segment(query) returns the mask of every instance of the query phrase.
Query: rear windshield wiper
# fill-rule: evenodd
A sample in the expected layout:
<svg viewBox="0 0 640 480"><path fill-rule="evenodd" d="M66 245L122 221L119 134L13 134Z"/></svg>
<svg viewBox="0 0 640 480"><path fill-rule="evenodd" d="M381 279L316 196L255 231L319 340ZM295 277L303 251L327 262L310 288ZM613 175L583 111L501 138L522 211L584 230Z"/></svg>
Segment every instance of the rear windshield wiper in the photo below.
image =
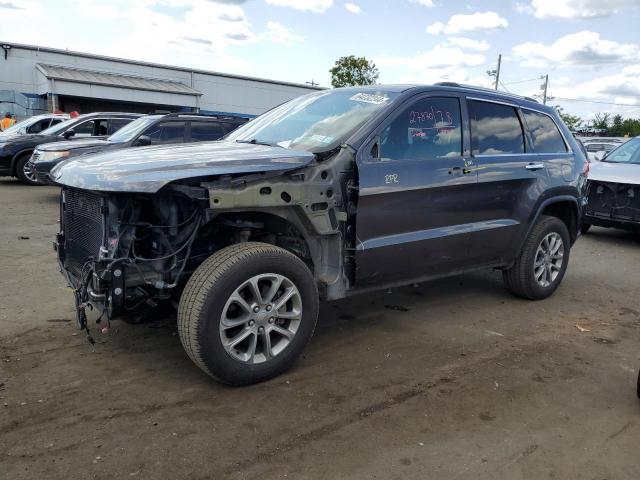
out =
<svg viewBox="0 0 640 480"><path fill-rule="evenodd" d="M236 143L245 143L252 144L270 146L275 147L279 147L283 148L280 145L263 141L260 141L254 138L255 139L247 140L236 140Z"/></svg>

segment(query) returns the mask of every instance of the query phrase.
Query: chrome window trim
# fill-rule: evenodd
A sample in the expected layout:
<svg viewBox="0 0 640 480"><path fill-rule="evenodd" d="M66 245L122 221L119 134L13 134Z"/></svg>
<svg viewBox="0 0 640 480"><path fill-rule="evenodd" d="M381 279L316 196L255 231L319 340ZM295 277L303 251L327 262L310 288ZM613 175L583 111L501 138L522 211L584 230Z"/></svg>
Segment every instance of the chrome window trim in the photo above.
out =
<svg viewBox="0 0 640 480"><path fill-rule="evenodd" d="M478 97L466 96L467 101L468 100L477 101L489 102L488 103L500 104L513 107L516 108L520 108L520 106L514 103L509 102L500 100L489 99Z"/></svg>

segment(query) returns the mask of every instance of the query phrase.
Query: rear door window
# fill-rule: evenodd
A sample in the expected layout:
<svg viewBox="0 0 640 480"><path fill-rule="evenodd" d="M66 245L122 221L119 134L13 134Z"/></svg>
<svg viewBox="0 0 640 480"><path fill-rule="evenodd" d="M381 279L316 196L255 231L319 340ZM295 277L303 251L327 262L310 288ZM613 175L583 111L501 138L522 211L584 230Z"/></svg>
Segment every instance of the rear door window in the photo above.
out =
<svg viewBox="0 0 640 480"><path fill-rule="evenodd" d="M227 133L225 129L221 123L212 121L191 121L191 141L211 141L218 140Z"/></svg>
<svg viewBox="0 0 640 480"><path fill-rule="evenodd" d="M471 100L469 102L471 133L472 155L481 155L520 154L525 153L525 146L523 129L516 110L513 106L481 101Z"/></svg>
<svg viewBox="0 0 640 480"><path fill-rule="evenodd" d="M552 119L547 115L526 109L522 109L524 118L531 135L533 142L533 149L535 153L563 153L567 152L567 147L558 128Z"/></svg>
<svg viewBox="0 0 640 480"><path fill-rule="evenodd" d="M161 122L149 128L144 134L150 138L152 144L160 144L183 143L185 140L185 121L176 121L174 122Z"/></svg>

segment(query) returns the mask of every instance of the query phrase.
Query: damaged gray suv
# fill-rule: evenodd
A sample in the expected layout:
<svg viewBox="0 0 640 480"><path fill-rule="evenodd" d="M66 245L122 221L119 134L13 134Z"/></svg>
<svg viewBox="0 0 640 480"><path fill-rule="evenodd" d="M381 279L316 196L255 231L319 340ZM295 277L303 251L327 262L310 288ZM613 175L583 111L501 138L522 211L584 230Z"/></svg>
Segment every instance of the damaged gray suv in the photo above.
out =
<svg viewBox="0 0 640 480"><path fill-rule="evenodd" d="M85 308L90 305L104 318L135 321L169 304L177 305L179 334L186 352L203 371L222 382L235 385L254 383L276 376L291 366L313 336L321 300L339 299L361 292L434 279L481 268L501 268L508 290L521 297L538 301L552 294L563 279L579 228L586 159L555 111L528 98L444 82L431 86L378 86L325 90L292 100L258 117L218 142L149 147L100 154L62 163L51 174L61 186L61 227L55 243L62 271L75 293L79 326L88 332Z"/></svg>

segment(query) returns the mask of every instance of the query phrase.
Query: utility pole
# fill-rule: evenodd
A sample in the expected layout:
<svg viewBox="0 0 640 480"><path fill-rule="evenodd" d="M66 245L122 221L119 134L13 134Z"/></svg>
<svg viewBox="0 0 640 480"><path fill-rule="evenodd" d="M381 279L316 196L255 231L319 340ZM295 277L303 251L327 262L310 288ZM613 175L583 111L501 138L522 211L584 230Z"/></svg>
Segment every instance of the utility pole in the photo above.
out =
<svg viewBox="0 0 640 480"><path fill-rule="evenodd" d="M543 105L546 105L547 100L548 80L548 75L547 73L544 77L545 80L543 86L542 84L543 94Z"/></svg>
<svg viewBox="0 0 640 480"><path fill-rule="evenodd" d="M497 67L496 71L495 86L495 90L498 90L500 73L501 65L501 54L499 54L498 59Z"/></svg>

